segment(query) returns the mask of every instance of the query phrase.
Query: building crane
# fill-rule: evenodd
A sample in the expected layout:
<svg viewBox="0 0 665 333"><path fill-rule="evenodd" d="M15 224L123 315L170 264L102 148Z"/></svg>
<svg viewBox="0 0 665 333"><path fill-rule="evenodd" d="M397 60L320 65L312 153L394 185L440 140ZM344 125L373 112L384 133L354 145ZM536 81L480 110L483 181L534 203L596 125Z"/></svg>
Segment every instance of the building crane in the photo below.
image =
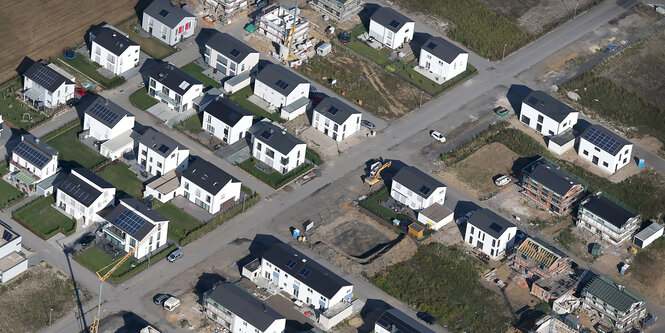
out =
<svg viewBox="0 0 665 333"><path fill-rule="evenodd" d="M100 281L98 297L98 310L93 322L89 329L90 333L97 333L99 327L101 316L101 304L102 294L103 282L110 277L111 274L127 260L132 256L136 249L134 248L121 258L114 261L100 269L96 271L96 273ZM109 268L111 267L107 272L102 275L102 272Z"/></svg>
<svg viewBox="0 0 665 333"><path fill-rule="evenodd" d="M294 16L293 21L286 40L284 47L287 49L286 54L283 59L284 63L294 60L298 60L298 58L295 58L292 54L293 43L293 39L295 34L295 27L297 23L298 18L298 14L299 8L298 9L299 1L296 1L296 4L294 8L293 14Z"/></svg>

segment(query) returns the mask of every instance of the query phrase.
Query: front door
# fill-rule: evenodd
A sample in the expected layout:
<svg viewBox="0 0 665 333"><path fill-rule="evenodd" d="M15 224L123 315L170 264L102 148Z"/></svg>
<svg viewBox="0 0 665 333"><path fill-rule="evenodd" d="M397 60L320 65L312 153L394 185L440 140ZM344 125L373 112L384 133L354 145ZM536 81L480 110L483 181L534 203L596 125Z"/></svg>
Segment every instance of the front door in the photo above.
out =
<svg viewBox="0 0 665 333"><path fill-rule="evenodd" d="M597 156L593 156L592 161L592 163L598 165L599 159Z"/></svg>

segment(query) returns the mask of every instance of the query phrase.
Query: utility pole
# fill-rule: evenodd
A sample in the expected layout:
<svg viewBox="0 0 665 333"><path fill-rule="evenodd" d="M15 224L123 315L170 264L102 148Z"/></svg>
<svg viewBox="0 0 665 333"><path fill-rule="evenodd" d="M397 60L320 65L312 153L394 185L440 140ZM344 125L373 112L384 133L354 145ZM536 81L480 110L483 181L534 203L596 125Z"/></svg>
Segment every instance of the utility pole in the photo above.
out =
<svg viewBox="0 0 665 333"><path fill-rule="evenodd" d="M504 44L502 59L502 62L505 58L505 52L507 45L508 44Z"/></svg>
<svg viewBox="0 0 665 333"><path fill-rule="evenodd" d="M422 102L424 93L425 92L421 90L420 102L419 105L420 103L419 108L423 107L422 106Z"/></svg>
<svg viewBox="0 0 665 333"><path fill-rule="evenodd" d="M574 15L573 19L577 18L576 17L576 14L577 8L579 4L579 2L576 2L576 5L574 11Z"/></svg>
<svg viewBox="0 0 665 333"><path fill-rule="evenodd" d="M52 313L53 309L51 308L50 307L49 316L49 326L51 326L52 320L51 322L52 317Z"/></svg>

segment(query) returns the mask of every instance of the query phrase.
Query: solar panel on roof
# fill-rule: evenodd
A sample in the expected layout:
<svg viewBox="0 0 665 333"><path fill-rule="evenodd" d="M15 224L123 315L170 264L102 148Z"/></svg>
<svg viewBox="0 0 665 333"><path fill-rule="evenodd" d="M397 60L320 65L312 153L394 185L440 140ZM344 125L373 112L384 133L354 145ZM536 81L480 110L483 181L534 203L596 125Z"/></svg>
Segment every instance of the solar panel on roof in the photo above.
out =
<svg viewBox="0 0 665 333"><path fill-rule="evenodd" d="M528 103L532 105L536 105L538 103L538 99L535 97L531 97L530 99L529 97Z"/></svg>
<svg viewBox="0 0 665 333"><path fill-rule="evenodd" d="M86 192L77 184L76 184L69 182L63 186L63 191L67 192L73 198L77 201L86 204L87 204L88 199L89 200L93 198Z"/></svg>
<svg viewBox="0 0 665 333"><path fill-rule="evenodd" d="M276 86L284 90L288 88L289 84L281 80L279 80L276 82Z"/></svg>
<svg viewBox="0 0 665 333"><path fill-rule="evenodd" d="M179 84L179 88L184 90L188 88L190 85L191 84L186 81L182 81L180 85Z"/></svg>
<svg viewBox="0 0 665 333"><path fill-rule="evenodd" d="M10 241L11 240L13 236L12 235L8 230L4 230L2 239L6 241Z"/></svg>
<svg viewBox="0 0 665 333"><path fill-rule="evenodd" d="M159 14L160 16L165 17L170 13L167 10L163 9L162 9Z"/></svg>
<svg viewBox="0 0 665 333"><path fill-rule="evenodd" d="M103 121L108 124L111 124L115 122L119 116L100 103L96 103L89 111L89 113L99 118Z"/></svg>
<svg viewBox="0 0 665 333"><path fill-rule="evenodd" d="M31 145L24 141L22 141L14 150L15 153L25 159L29 163L34 165L40 168L46 165L51 159L51 157L40 151Z"/></svg>
<svg viewBox="0 0 665 333"><path fill-rule="evenodd" d="M594 127L591 127L583 136L583 138L596 146L601 149L611 154L615 154L617 150L621 147L621 143L607 135L607 134L601 131Z"/></svg>
<svg viewBox="0 0 665 333"><path fill-rule="evenodd" d="M496 223L492 223L489 227L493 230L497 232L501 232L503 229L504 228Z"/></svg>
<svg viewBox="0 0 665 333"><path fill-rule="evenodd" d="M267 140L271 137L272 133L269 131L265 131L261 134L261 138L262 137Z"/></svg>
<svg viewBox="0 0 665 333"><path fill-rule="evenodd" d="M397 28L399 26L399 22L395 20L392 20L389 25L393 27L393 28Z"/></svg>
<svg viewBox="0 0 665 333"><path fill-rule="evenodd" d="M165 153L170 149L169 147L163 144L157 149L161 152L164 153Z"/></svg>
<svg viewBox="0 0 665 333"><path fill-rule="evenodd" d="M332 105L328 111L331 115L336 115L334 114L338 113L339 109L333 106Z"/></svg>
<svg viewBox="0 0 665 333"><path fill-rule="evenodd" d="M425 194L425 195L429 193L430 192L430 188L426 186L422 186L419 191L423 194Z"/></svg>
<svg viewBox="0 0 665 333"><path fill-rule="evenodd" d="M41 86L46 87L50 86L57 78L57 73L45 66L40 66L37 70L33 75L32 80Z"/></svg>
<svg viewBox="0 0 665 333"><path fill-rule="evenodd" d="M295 267L296 263L296 262L290 259L289 259L286 265L287 265L288 268L293 269Z"/></svg>
<svg viewBox="0 0 665 333"><path fill-rule="evenodd" d="M428 42L427 48L430 49L434 49L436 46L436 44L432 42L430 42L429 44Z"/></svg>
<svg viewBox="0 0 665 333"><path fill-rule="evenodd" d="M240 51L234 48L234 49L230 51L230 53L233 57L237 57L240 53Z"/></svg>
<svg viewBox="0 0 665 333"><path fill-rule="evenodd" d="M298 273L302 276L305 277L305 278L309 276L311 272L309 269L304 268Z"/></svg>
<svg viewBox="0 0 665 333"><path fill-rule="evenodd" d="M129 210L125 210L115 219L114 223L116 225L130 234L135 234L147 221L135 213Z"/></svg>

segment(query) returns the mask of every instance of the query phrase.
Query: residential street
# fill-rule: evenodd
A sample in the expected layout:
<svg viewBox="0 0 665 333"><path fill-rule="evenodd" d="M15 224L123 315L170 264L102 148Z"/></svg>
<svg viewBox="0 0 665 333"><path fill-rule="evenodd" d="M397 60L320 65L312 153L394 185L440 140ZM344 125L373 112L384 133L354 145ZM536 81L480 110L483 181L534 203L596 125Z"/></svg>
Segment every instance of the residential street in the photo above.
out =
<svg viewBox="0 0 665 333"><path fill-rule="evenodd" d="M223 169L259 193L263 199L243 214L227 222L200 239L184 247L185 258L172 264L162 260L143 272L119 285L104 284L104 309L108 314L122 310L134 312L166 332L184 331L166 320L163 311L152 304L152 295L165 289L186 288L191 286L170 286L169 282L208 258L228 250L230 255L243 251L228 243L240 237L252 239L258 234L274 235L286 242L290 242L289 226L311 214L311 207L320 207L332 198L337 198L346 194L345 190L350 183L358 182L365 160L379 156L402 161L428 170L432 159L422 156L421 149L429 142L427 130L440 124L446 131L466 124L474 118L481 124L489 124L488 111L476 108L465 113L458 110L467 110L465 106L486 94L494 94L518 82L514 77L633 6L637 2L608 0L511 55L499 63L490 63L470 52L470 60L479 70L478 75L390 124L367 117L377 124L379 130L375 138L368 139L341 155L326 162L321 169L321 176L301 186L294 186L293 192L275 191L214 154L177 130L171 129L155 117L134 107L129 101L129 95L141 87L141 76L135 76L118 88L104 91L103 95L136 115L136 122L158 129L190 148L191 154L200 156ZM71 265L62 251L62 246L55 241L45 242L21 226L4 213L0 213L0 219L7 221L23 236L24 246L38 252L41 257L67 272L71 272L77 283L96 294L99 285L96 275L72 260ZM298 249L353 283L356 297L364 299L381 299L412 316L416 313L410 307L391 297L361 277L348 274L339 268L303 249ZM74 332L91 323L95 313L97 299L95 295L92 301L84 305L85 322L78 321L74 313L60 319L41 332ZM199 57L198 48L192 39L184 49L166 59L181 67ZM76 118L76 112L69 112L32 131L38 136L42 136ZM473 199L453 187L448 187L446 206L459 212L459 201L474 203ZM661 171L665 171L665 161L642 150L635 146L635 156L646 156L648 163ZM649 303L651 312L664 319L665 312L661 306ZM322 92L333 94L319 84L313 84ZM417 29L430 33L430 28L419 25ZM439 332L448 332L436 324L435 329ZM229 261L237 259L229 256Z"/></svg>

